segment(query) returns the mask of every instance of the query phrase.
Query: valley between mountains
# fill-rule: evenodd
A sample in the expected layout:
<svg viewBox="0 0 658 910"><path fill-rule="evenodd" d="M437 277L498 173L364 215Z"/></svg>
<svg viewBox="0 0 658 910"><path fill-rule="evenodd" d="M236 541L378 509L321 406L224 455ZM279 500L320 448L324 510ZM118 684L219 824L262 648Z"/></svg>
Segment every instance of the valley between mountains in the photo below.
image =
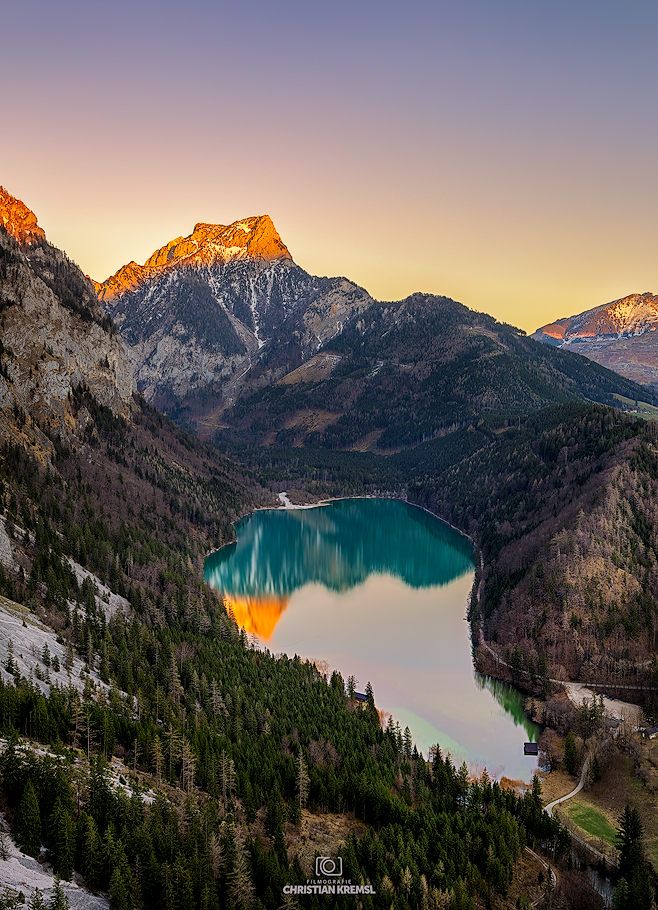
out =
<svg viewBox="0 0 658 910"><path fill-rule="evenodd" d="M352 907L354 898L283 892L313 878L314 856L341 855L345 877L367 890L358 897L363 907L464 908L528 906L543 896L532 846L559 870L556 907L603 906L584 871L574 869L568 827L543 812L539 778L522 795L485 775L473 780L437 748L428 763L392 723L383 731L372 692L361 709L338 671L327 679L314 664L253 649L220 598L202 582L204 556L234 537L233 521L258 507L277 506L280 491L301 502L355 495L395 496L423 506L472 537L479 567L469 609L477 669L512 682L529 695L528 709L548 730L540 745L546 762L569 777L590 757L609 793L621 764L633 795L621 832L620 874L637 907L650 907L658 854L658 755L635 729L613 736L597 703L578 711L550 680L569 679L641 704L648 727L658 719L658 436L652 415L656 402L648 373L625 376L572 351L577 345L549 345L447 298L418 293L402 301L380 302L346 278L314 278L297 265L267 215L227 225L203 224L103 282L94 282L50 243L29 208L2 189L0 196L0 595L51 645L17 657L4 639L0 692L3 811L17 845L62 877L108 897L109 907Z"/></svg>

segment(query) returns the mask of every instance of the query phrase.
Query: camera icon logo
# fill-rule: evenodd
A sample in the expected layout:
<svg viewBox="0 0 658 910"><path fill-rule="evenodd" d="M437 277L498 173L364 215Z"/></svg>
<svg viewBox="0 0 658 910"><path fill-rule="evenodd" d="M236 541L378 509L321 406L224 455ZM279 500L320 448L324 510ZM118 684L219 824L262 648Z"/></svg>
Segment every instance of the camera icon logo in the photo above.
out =
<svg viewBox="0 0 658 910"><path fill-rule="evenodd" d="M337 857L335 860L330 857L322 856L316 857L315 870L316 876L320 877L327 876L333 876L338 877L342 876L342 857Z"/></svg>

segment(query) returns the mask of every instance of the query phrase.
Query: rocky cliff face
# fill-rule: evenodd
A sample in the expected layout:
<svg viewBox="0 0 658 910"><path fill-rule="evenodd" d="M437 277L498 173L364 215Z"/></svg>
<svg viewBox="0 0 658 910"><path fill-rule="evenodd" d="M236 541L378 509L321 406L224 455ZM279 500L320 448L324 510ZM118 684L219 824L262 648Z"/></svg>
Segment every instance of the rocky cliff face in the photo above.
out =
<svg viewBox="0 0 658 910"><path fill-rule="evenodd" d="M38 225L36 215L20 200L10 195L4 188L0 186L0 225L22 245L26 245L45 240L45 232Z"/></svg>
<svg viewBox="0 0 658 910"><path fill-rule="evenodd" d="M159 249L142 265L131 262L106 281L95 285L99 301L114 320L129 349L139 388L151 402L180 418L184 412L193 428L205 435L205 426L248 385L262 385L291 370L341 331L349 318L374 303L365 291L345 279L315 278L296 265L268 215L240 220L230 225L197 224L189 237L179 237Z"/></svg>
<svg viewBox="0 0 658 910"><path fill-rule="evenodd" d="M534 339L578 353L637 382L658 388L658 297L649 292L631 295L542 327L532 335Z"/></svg>
<svg viewBox="0 0 658 910"><path fill-rule="evenodd" d="M47 451L51 445L43 431L68 439L77 432L69 405L70 394L81 384L87 386L97 400L116 414L127 411L132 395L134 380L129 358L122 340L98 305L92 284L62 252L48 244L35 216L18 200L3 191L0 200L0 260L0 329L1 333L0 396L0 432L4 435L23 433Z"/></svg>

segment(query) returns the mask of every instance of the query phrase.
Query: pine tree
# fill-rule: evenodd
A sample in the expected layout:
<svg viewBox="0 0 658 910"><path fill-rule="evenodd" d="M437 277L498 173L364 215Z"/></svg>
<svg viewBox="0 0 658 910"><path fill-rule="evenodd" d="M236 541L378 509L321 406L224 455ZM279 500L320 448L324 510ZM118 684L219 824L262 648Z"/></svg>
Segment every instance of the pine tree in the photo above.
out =
<svg viewBox="0 0 658 910"><path fill-rule="evenodd" d="M300 748L297 764L297 776L296 781L297 797L301 808L306 806L310 781L303 755Z"/></svg>
<svg viewBox="0 0 658 910"><path fill-rule="evenodd" d="M378 711L376 707L373 688L369 680L365 689L366 698L366 708L368 716L373 726L377 731L380 727L381 723Z"/></svg>
<svg viewBox="0 0 658 910"><path fill-rule="evenodd" d="M17 667L14 656L14 646L13 639L10 638L7 647L7 654L5 666L6 671L13 676L17 671Z"/></svg>
<svg viewBox="0 0 658 910"><path fill-rule="evenodd" d="M181 745L181 757L182 761L181 776L181 784L183 789L189 793L192 789L194 785L194 779L196 764L194 754L186 739L183 739Z"/></svg>
<svg viewBox="0 0 658 910"><path fill-rule="evenodd" d="M39 807L35 791L32 783L29 779L24 790L20 805L16 814L14 823L17 843L25 853L34 856L38 854L41 846L42 828Z"/></svg>
<svg viewBox="0 0 658 910"><path fill-rule="evenodd" d="M167 742L167 750L169 765L169 778L172 779L174 768L180 755L181 741L181 736L178 732L174 730L170 723L166 736ZM173 666L176 667L175 658L173 658Z"/></svg>
<svg viewBox="0 0 658 910"><path fill-rule="evenodd" d="M621 877L613 905L616 910L650 910L652 903L650 871L646 859L642 842L643 829L638 810L627 805L620 819L617 834L617 844L619 852L619 869Z"/></svg>
<svg viewBox="0 0 658 910"><path fill-rule="evenodd" d="M164 757L161 743L159 738L156 734L152 741L152 757L153 771L156 779L156 783L160 786L162 779L162 773L164 765Z"/></svg>
<svg viewBox="0 0 658 910"><path fill-rule="evenodd" d="M212 834L209 841L208 848L208 857L214 878L218 879L224 868L225 863L224 848L216 834Z"/></svg>
<svg viewBox="0 0 658 910"><path fill-rule="evenodd" d="M39 888L35 888L29 903L28 906L28 910L47 910L47 905L43 897L43 893Z"/></svg>
<svg viewBox="0 0 658 910"><path fill-rule="evenodd" d="M283 821L283 805L278 786L275 786L268 801L264 825L266 833L273 839L275 838L277 831L281 829Z"/></svg>
<svg viewBox="0 0 658 910"><path fill-rule="evenodd" d="M86 885L90 891L94 892L99 889L100 881L101 843L95 822L84 810L79 817L78 827L81 841L80 858L80 870L84 876Z"/></svg>
<svg viewBox="0 0 658 910"><path fill-rule="evenodd" d="M48 910L70 910L70 906L68 898L64 891L59 877L56 877L53 894L48 904Z"/></svg>
<svg viewBox="0 0 658 910"><path fill-rule="evenodd" d="M574 734L570 729L566 736L564 754L564 766L567 773L574 775L577 770L577 751Z"/></svg>
<svg viewBox="0 0 658 910"><path fill-rule="evenodd" d="M254 891L244 845L236 829L234 833L234 848L233 869L229 876L229 892L237 908L248 907L253 903Z"/></svg>
<svg viewBox="0 0 658 910"><path fill-rule="evenodd" d="M235 787L235 767L232 757L231 759L223 749L221 754L220 763L221 784L223 804L227 806L227 801L231 799L232 793Z"/></svg>
<svg viewBox="0 0 658 910"><path fill-rule="evenodd" d="M110 910L133 910L134 905L131 899L123 872L117 867L112 873L109 886L110 905Z"/></svg>
<svg viewBox="0 0 658 910"><path fill-rule="evenodd" d="M73 869L73 831L71 817L63 808L61 800L58 796L55 801L51 815L48 821L49 856L54 872L66 880L70 880Z"/></svg>

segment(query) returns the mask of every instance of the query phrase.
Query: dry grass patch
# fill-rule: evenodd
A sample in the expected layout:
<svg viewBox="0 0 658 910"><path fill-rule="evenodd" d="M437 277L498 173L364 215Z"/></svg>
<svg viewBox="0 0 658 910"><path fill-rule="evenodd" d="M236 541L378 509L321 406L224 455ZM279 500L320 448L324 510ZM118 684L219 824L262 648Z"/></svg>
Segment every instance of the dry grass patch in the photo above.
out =
<svg viewBox="0 0 658 910"><path fill-rule="evenodd" d="M658 870L658 791L651 786L648 786L636 775L633 760L616 748L612 754L612 758L600 781L578 796L578 801L599 811L614 829L618 827L620 817L626 804L638 809L645 833L645 846L647 854L655 869ZM566 810L570 803L566 803L562 806ZM658 749L656 749L655 756L658 762Z"/></svg>
<svg viewBox="0 0 658 910"><path fill-rule="evenodd" d="M315 873L314 858L316 854L323 856L335 856L352 832L358 839L365 833L367 826L350 815L329 813L314 815L303 808L301 827L297 828L286 824L286 841L291 861L297 854L303 871L311 878Z"/></svg>
<svg viewBox="0 0 658 910"><path fill-rule="evenodd" d="M540 777L542 789L542 799L544 806L556 799L566 795L573 790L576 785L577 780L562 769L557 769L549 772L544 778L540 772Z"/></svg>

